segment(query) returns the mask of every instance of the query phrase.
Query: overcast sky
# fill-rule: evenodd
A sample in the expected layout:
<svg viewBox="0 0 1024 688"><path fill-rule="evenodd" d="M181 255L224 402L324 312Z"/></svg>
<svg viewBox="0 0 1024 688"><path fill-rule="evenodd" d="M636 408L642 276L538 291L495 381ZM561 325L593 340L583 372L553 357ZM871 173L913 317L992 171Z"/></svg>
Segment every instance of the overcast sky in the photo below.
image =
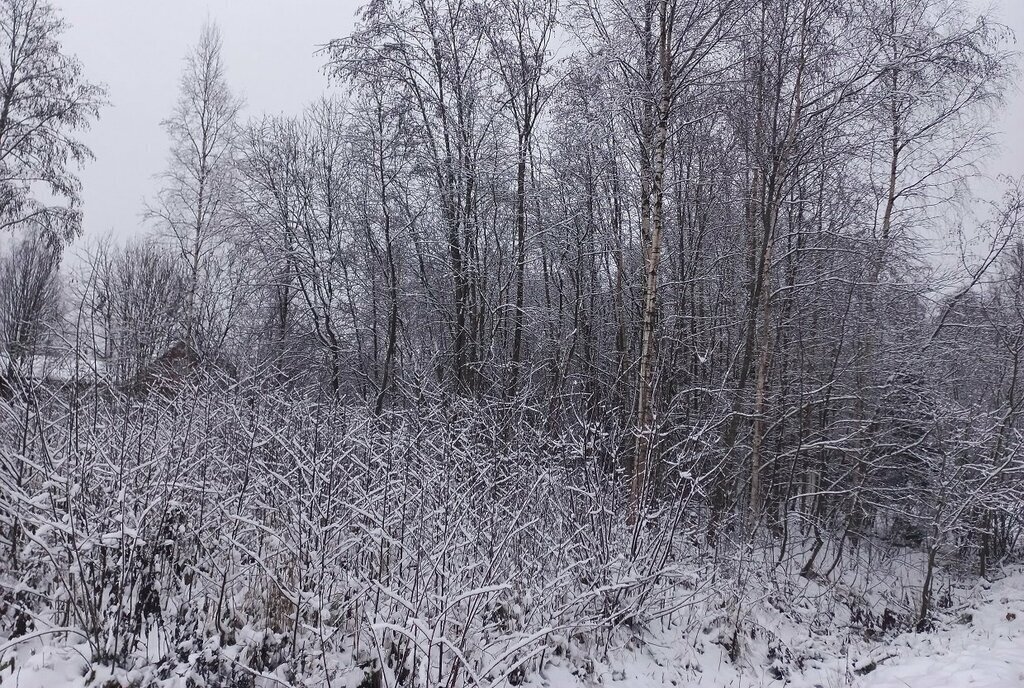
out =
<svg viewBox="0 0 1024 688"><path fill-rule="evenodd" d="M989 173L993 175L1003 174L1013 176L1024 176L1024 92L1020 89L1024 82L1024 71L1018 76L1019 83L1009 95L1008 103L1002 117L1001 128L1001 150L989 163ZM1024 43L1024 0L972 0L972 4L983 10L992 7L996 20L1009 26L1016 35L1016 42L1011 48L1015 51L1021 51ZM1018 65L1024 68L1024 62L1018 61Z"/></svg>
<svg viewBox="0 0 1024 688"><path fill-rule="evenodd" d="M83 136L97 158L82 171L85 239L112 233L120 238L141 232L144 225L141 216L145 199L153 197L158 183L154 178L165 166L169 143L159 123L170 114L176 101L184 56L197 39L207 17L221 26L228 80L234 91L246 100L245 115L295 113L327 91L328 81L322 71L323 57L315 53L321 45L352 30L358 0L55 0L70 26L65 37L65 48L79 57L88 79L107 84L111 105L102 111L100 120Z"/></svg>
<svg viewBox="0 0 1024 688"><path fill-rule="evenodd" d="M155 177L165 166L168 142L159 124L173 109L185 53L196 40L203 22L209 17L221 26L228 77L234 90L247 101L246 115L296 113L327 90L327 80L322 71L323 57L315 53L327 40L344 35L353 27L355 11L364 0L54 0L70 24L65 40L66 48L81 58L87 78L108 85L111 105L103 111L100 121L84 137L97 157L81 173L84 189L84 226L86 238L112 233L121 238L141 232L144 200L155 195ZM990 171L995 174L1024 174L1024 98L1018 90L1012 97L1003 122L1004 144ZM1024 0L1001 0L996 3L998 17L1024 39ZM971 0L980 7L990 5L989 0Z"/></svg>

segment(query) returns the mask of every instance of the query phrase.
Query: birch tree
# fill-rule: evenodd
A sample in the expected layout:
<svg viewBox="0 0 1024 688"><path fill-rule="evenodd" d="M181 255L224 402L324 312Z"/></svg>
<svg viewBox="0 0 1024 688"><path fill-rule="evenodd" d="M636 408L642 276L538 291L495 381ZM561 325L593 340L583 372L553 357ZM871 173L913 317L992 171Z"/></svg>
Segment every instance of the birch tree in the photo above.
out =
<svg viewBox="0 0 1024 688"><path fill-rule="evenodd" d="M75 136L96 120L105 101L105 89L84 79L80 62L64 51L60 41L66 26L58 11L47 0L3 0L0 4L0 231L30 221L56 237L67 240L78 234L81 222L80 187L76 167L91 159L93 153Z"/></svg>
<svg viewBox="0 0 1024 688"><path fill-rule="evenodd" d="M183 329L183 338L187 345L201 352L205 345L199 302L209 260L230 237L232 215L231 206L235 192L237 124L241 101L231 93L227 82L219 28L208 23L202 29L198 43L186 57L176 108L163 125L172 142L168 169L161 175L165 186L147 212L170 236L180 253L187 277Z"/></svg>

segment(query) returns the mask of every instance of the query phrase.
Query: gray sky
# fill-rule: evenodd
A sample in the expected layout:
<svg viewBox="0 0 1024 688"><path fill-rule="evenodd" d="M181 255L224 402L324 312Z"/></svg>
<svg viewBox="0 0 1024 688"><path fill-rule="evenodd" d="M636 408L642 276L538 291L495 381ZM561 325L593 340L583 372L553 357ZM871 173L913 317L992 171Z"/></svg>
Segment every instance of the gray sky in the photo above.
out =
<svg viewBox="0 0 1024 688"><path fill-rule="evenodd" d="M1018 64L1022 69L1018 77L1018 84L1009 95L1007 106L1003 114L1001 125L1001 150L990 162L988 172L993 175L1003 174L1013 176L1024 176L1024 93L1021 88L1024 83L1024 61L1018 60ZM983 10L991 7L996 20L1010 27L1016 35L1016 42L1011 48L1016 51L1021 51L1024 40L1024 0L971 0L973 5Z"/></svg>
<svg viewBox="0 0 1024 688"><path fill-rule="evenodd" d="M158 185L154 177L164 169L169 142L159 124L174 107L185 53L196 41L207 17L221 26L227 75L233 90L247 101L245 115L296 113L327 90L327 80L322 72L323 58L314 54L320 45L351 30L360 0L54 0L70 26L64 39L66 49L80 57L87 79L107 84L111 105L102 111L100 120L83 136L97 158L82 171L85 239L111 233L120 238L141 232L144 200L153 196Z"/></svg>
<svg viewBox="0 0 1024 688"><path fill-rule="evenodd" d="M323 59L313 53L329 39L344 35L351 29L360 0L54 0L71 25L65 39L66 48L82 60L87 78L107 84L112 105L103 111L100 121L84 136L97 158L83 170L85 238L111 233L121 238L141 232L144 200L153 196L157 185L154 178L165 166L168 143L159 123L173 110L184 54L196 40L207 17L221 25L228 75L234 91L246 99L248 116L266 113L296 113L327 90L327 81L321 70ZM1018 89L1012 96L1003 121L1004 136L1000 154L988 165L990 174L1024 175L1024 97ZM997 0L996 15L1024 40L1024 0ZM980 8L990 6L990 0L970 0ZM982 195L997 188L993 185L981 185Z"/></svg>

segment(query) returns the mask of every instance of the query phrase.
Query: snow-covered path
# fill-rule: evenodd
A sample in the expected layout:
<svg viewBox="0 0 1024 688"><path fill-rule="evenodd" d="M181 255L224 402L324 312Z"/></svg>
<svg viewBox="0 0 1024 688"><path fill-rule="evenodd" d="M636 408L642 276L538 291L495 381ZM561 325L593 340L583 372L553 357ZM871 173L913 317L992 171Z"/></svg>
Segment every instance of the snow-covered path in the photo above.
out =
<svg viewBox="0 0 1024 688"><path fill-rule="evenodd" d="M905 635L897 638L882 656L898 654L880 663L878 668L861 679L861 685L867 688L1003 688L1024 687L1024 567L1009 570L1006 577L978 590L978 601L974 608L965 612L964 622L931 634Z"/></svg>

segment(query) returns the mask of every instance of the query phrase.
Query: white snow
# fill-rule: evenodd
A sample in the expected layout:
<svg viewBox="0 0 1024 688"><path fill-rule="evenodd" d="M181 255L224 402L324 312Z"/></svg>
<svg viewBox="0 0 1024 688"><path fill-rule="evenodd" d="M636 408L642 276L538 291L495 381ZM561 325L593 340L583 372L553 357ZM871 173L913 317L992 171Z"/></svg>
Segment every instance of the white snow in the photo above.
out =
<svg viewBox="0 0 1024 688"><path fill-rule="evenodd" d="M910 634L898 637L893 643L892 652L898 655L884 662L873 672L864 676L861 682L863 686L873 688L1009 688L1024 686L1024 567L1015 567L1003 578L993 583L980 586L975 590L976 600L960 622L930 634Z"/></svg>
<svg viewBox="0 0 1024 688"><path fill-rule="evenodd" d="M609 646L606 658L581 665L562 656L551 657L542 673L529 676L525 685L534 688L579 688L599 685L626 688L698 687L733 688L1024 688L1024 566L1008 567L995 582L981 581L967 593L958 608L947 611L945 623L931 633L906 633L887 640L868 641L822 637L803 647L791 636L788 647L817 658L785 678L772 677L771 664L758 663L756 648L767 641L739 639L747 655L733 664L723 643L730 639L717 628L714 609L695 610L688 623L652 629L649 639L632 638ZM91 668L86 660L88 646L71 636L72 646L54 646L51 634L44 633L23 642L7 643L0 659L0 687L41 688L84 688L111 674L106 668ZM781 617L774 619L759 613L757 623L783 637L798 630ZM355 685L361 677L360 671L345 677L340 667L334 685ZM154 684L171 686L177 678Z"/></svg>
<svg viewBox="0 0 1024 688"><path fill-rule="evenodd" d="M766 641L744 640L748 656L733 664L712 634L677 628L655 634L654 642L647 642L636 648L622 647L611 653L607 664L595 666L592 677L583 677L564 664L547 667L543 676L533 676L527 685L548 688L579 688L596 685L617 686L624 688L712 687L719 688L1024 688L1024 567L1018 566L1003 571L1003 577L992 583L982 582L969 591L961 607L946 614L947 619L937 630L927 633L905 633L894 638L869 641L811 636L801 644L797 627L788 628L785 619L758 614L760 624L787 639L789 649L815 659L806 661L803 670L778 679L770 674L771 665L760 662L755 646Z"/></svg>

